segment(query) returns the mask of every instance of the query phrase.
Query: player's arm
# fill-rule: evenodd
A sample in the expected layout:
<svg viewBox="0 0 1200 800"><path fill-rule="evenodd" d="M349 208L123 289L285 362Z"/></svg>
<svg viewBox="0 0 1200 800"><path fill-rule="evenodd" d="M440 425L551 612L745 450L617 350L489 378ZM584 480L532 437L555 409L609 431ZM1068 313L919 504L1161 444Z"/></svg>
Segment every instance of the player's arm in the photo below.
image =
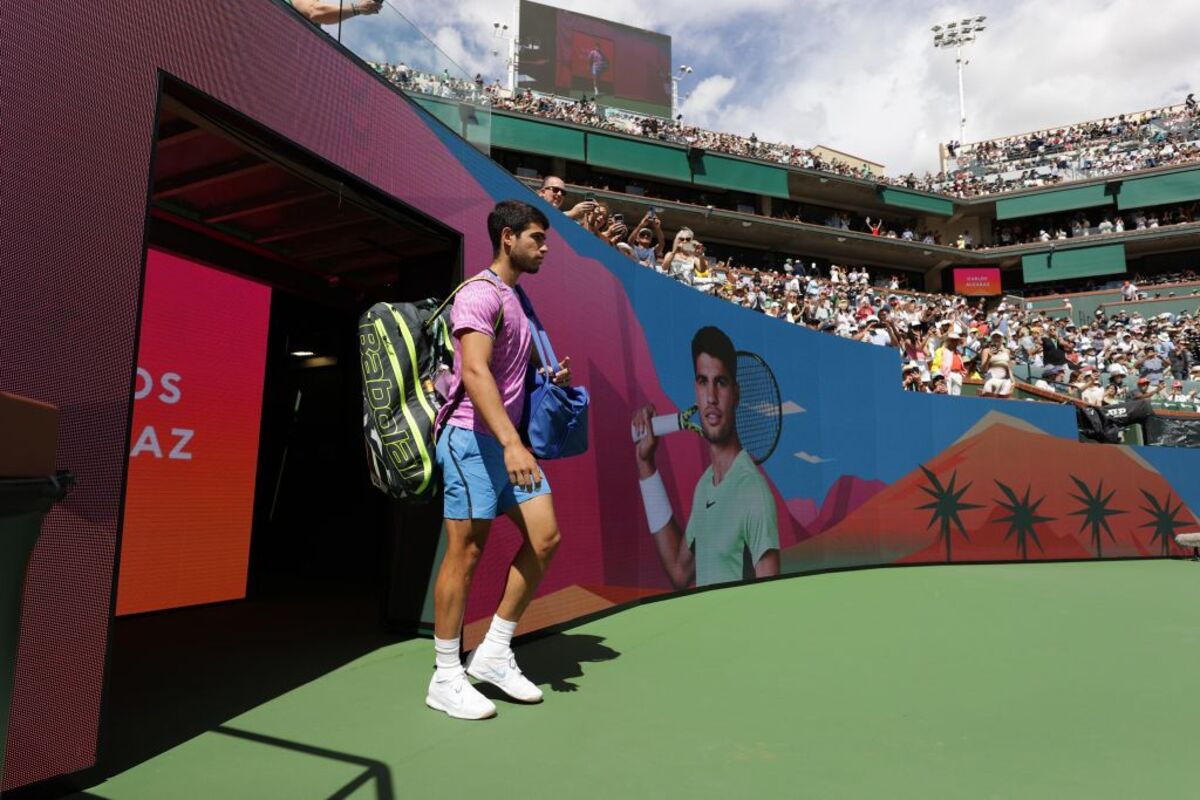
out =
<svg viewBox="0 0 1200 800"><path fill-rule="evenodd" d="M293 7L312 22L319 24L333 24L359 14L375 14L379 12L381 5L377 0L362 0L362 2L319 2L319 0L293 0Z"/></svg>
<svg viewBox="0 0 1200 800"><path fill-rule="evenodd" d="M759 578L776 576L780 574L780 555L778 549L772 549L765 552L756 563L754 568L756 577Z"/></svg>
<svg viewBox="0 0 1200 800"><path fill-rule="evenodd" d="M645 406L636 412L633 419L633 428L643 437L637 442L636 451L640 486L649 527L655 542L656 550L672 584L677 589L687 588L694 582L695 574L694 554L687 544L685 535L674 515L655 461L656 439L651 428L651 420L654 414L653 406Z"/></svg>
<svg viewBox="0 0 1200 800"><path fill-rule="evenodd" d="M693 584L695 576L695 562L693 550L687 545L686 538L677 521L672 517L666 525L653 535L659 557L675 589L685 589Z"/></svg>
<svg viewBox="0 0 1200 800"><path fill-rule="evenodd" d="M636 225L630 228L622 239L631 245L634 241L638 232L643 228L648 226L648 217L649 211L647 211Z"/></svg>
<svg viewBox="0 0 1200 800"><path fill-rule="evenodd" d="M490 335L473 330L465 330L460 336L462 380L468 396L476 412L482 417L488 428L504 448L505 467L514 486L535 487L541 483L542 477L535 458L521 441L519 434L504 408L501 397L490 368L493 340Z"/></svg>

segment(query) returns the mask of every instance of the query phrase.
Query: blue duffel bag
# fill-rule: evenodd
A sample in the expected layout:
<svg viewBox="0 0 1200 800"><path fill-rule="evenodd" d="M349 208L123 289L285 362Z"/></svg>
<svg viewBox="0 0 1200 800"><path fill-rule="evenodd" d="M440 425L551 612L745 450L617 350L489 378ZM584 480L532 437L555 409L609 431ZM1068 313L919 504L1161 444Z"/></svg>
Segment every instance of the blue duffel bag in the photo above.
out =
<svg viewBox="0 0 1200 800"><path fill-rule="evenodd" d="M586 388L578 386L558 386L552 379L560 364L553 350L549 337L533 309L528 297L521 288L517 287L518 298L528 318L533 341L542 368L531 367L526 382L525 404L520 428L523 439L535 456L541 459L558 459L583 454L588 448L588 410L590 398Z"/></svg>

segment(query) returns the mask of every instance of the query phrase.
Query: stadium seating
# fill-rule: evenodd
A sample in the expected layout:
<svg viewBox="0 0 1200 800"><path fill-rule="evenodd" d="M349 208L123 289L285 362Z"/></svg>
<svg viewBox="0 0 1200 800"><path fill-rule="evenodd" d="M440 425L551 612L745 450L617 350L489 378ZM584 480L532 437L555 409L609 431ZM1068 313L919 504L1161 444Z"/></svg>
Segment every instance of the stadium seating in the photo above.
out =
<svg viewBox="0 0 1200 800"><path fill-rule="evenodd" d="M1192 161L1200 157L1200 119L1195 110L1182 104L1100 120L956 146L952 155L949 180L934 184L934 188L960 196L969 196L1122 173Z"/></svg>
<svg viewBox="0 0 1200 800"><path fill-rule="evenodd" d="M1198 161L1200 157L1200 118L1193 109L1175 106L1064 128L956 146L943 173L892 177L875 173L865 164L856 167L834 158L824 158L809 148L787 143L765 142L757 138L717 132L671 120L598 105L592 100L557 97L527 90L513 94L494 84L417 71L406 66L372 61L372 66L383 76L411 92L490 105L496 109L543 117L720 152L877 182L886 185L966 198Z"/></svg>

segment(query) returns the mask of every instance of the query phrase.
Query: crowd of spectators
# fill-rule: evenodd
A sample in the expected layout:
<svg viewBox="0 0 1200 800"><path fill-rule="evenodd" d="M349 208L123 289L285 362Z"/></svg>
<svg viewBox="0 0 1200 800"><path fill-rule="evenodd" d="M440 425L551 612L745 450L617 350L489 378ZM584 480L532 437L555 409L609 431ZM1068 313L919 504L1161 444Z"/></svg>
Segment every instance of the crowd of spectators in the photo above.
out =
<svg viewBox="0 0 1200 800"><path fill-rule="evenodd" d="M373 64L374 68L404 89L439 97L450 97L505 110L719 152L869 180L890 185L964 198L1196 161L1200 161L1200 113L1191 94L1184 104L1110 119L971 144L952 142L946 146L950 159L945 172L891 176L875 173L865 164L856 166L793 144L763 141L753 133L747 136L716 132L684 123L681 115L672 120L613 108L603 108L592 98L567 98L523 90L511 94L496 81L489 84L479 75L473 80L416 71L404 65Z"/></svg>
<svg viewBox="0 0 1200 800"><path fill-rule="evenodd" d="M944 180L934 182L933 189L961 197L1048 185L1064 181L1107 176L1200 160L1200 113L1193 95L1189 94L1183 104L1047 130L962 145L952 142L946 148L952 165Z"/></svg>
<svg viewBox="0 0 1200 800"><path fill-rule="evenodd" d="M1200 276L1193 269L1182 269L1176 271L1145 275L1136 272L1130 279L1119 281L1108 280L1101 283L1095 280L1089 280L1082 283L1075 281L1068 284L1047 282L1025 287L1021 294L1027 299L1034 299L1050 295L1065 295L1083 292L1102 291L1110 291L1120 287L1127 300L1167 299L1176 296L1176 289L1184 289L1178 284L1192 284L1200 280ZM1193 287L1186 287L1190 292Z"/></svg>
<svg viewBox="0 0 1200 800"><path fill-rule="evenodd" d="M1048 392L1065 393L1093 406L1139 399L1174 403L1200 411L1195 392L1183 392L1183 380L1200 378L1200 296L1197 312L1152 316L1121 312L1109 317L1101 311L1085 326L1003 299L993 305L955 295L926 294L900 290L898 276L873 275L866 267L831 265L825 274L799 260L787 259L780 271L710 259L692 229L680 228L668 240L662 218L650 209L634 225L590 197L566 210L573 219L631 260L700 291L789 323L899 351L902 363L902 387L908 391L961 395L964 380L981 381L980 396L1008 398L1021 378ZM563 206L562 180L551 176L538 194L556 207ZM1143 291L1127 280L1123 294L1129 301L1143 298ZM1136 389L1128 386L1130 376L1137 376Z"/></svg>
<svg viewBox="0 0 1200 800"><path fill-rule="evenodd" d="M1200 204L1192 203L1186 205L1164 206L1117 213L1110 211L1092 212L1082 211L1032 218L1010 223L996 223L993 232L993 247L1054 241L1124 232L1128 230L1145 230L1192 223L1200 219Z"/></svg>

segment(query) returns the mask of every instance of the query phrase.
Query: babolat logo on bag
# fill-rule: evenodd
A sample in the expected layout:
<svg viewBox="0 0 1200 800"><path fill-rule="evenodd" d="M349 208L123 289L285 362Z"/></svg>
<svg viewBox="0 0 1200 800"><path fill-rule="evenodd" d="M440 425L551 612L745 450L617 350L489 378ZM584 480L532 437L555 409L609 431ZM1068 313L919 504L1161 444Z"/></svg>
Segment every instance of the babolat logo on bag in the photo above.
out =
<svg viewBox="0 0 1200 800"><path fill-rule="evenodd" d="M435 465L432 439L434 422L440 402L432 390L432 366L435 359L434 346L425 324L432 312L431 301L419 303L377 303L360 318L358 330L364 393L364 430L373 483L387 494L400 499L427 500L436 495Z"/></svg>
<svg viewBox="0 0 1200 800"><path fill-rule="evenodd" d="M360 358L363 377L363 427L372 483L392 498L423 502L438 496L440 485L435 458L435 420L442 405L455 399L445 397L437 390L453 366L453 344L446 318L450 301L465 284L488 278L479 275L459 285L443 303L432 298L414 303L375 303L360 317L358 329Z"/></svg>

